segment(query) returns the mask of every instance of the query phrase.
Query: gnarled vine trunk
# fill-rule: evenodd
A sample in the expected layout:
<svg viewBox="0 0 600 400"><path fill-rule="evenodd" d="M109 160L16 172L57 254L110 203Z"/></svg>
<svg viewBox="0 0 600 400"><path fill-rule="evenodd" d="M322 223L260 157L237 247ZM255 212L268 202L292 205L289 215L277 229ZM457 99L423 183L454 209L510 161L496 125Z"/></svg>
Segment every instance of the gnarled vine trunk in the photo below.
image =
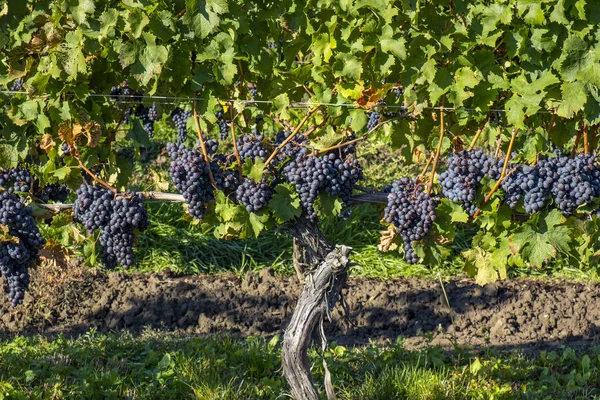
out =
<svg viewBox="0 0 600 400"><path fill-rule="evenodd" d="M314 337L320 337L325 342L322 326L323 320L337 302L347 278L350 248L346 246L332 246L327 242L317 226L304 219L300 218L288 228L290 232L297 242L300 252L303 257L302 270L305 286L294 311L293 315L284 335L282 354L283 373L289 384L294 399L310 400L319 399L319 393L313 382L308 357L308 349ZM328 398L336 398L326 369L326 390Z"/></svg>

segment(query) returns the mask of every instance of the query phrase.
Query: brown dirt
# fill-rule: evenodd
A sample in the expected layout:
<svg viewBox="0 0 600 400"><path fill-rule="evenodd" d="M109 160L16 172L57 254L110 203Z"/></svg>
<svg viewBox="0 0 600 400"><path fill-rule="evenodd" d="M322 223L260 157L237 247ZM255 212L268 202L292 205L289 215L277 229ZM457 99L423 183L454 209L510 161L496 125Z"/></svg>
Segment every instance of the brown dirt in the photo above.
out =
<svg viewBox="0 0 600 400"><path fill-rule="evenodd" d="M31 333L56 333L79 334L95 326L101 331L129 330L137 333L146 327L198 334L226 332L236 335L273 335L281 332L291 315L300 287L296 280L277 278L269 269L240 279L232 275L208 276L185 276L142 274L106 273L82 268L39 268L33 273L31 288L24 304L12 309L4 295L0 295L0 335ZM326 327L329 339L345 344L363 344L372 340L383 342L405 337L408 347L418 347L423 344L487 346L502 348L533 348L551 345L580 343L595 340L600 332L600 283L587 284L528 280L514 280L481 287L468 280L454 280L444 285L451 308L448 308L439 282L419 279L396 279L384 282L367 279L350 279L344 294L351 316L345 320L339 305L333 313L333 322Z"/></svg>

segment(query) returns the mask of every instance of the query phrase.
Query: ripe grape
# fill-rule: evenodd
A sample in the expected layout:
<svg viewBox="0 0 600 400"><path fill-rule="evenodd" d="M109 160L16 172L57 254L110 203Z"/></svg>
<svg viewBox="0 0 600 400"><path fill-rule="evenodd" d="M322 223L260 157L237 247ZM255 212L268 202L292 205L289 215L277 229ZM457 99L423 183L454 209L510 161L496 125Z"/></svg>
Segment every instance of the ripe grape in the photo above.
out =
<svg viewBox="0 0 600 400"><path fill-rule="evenodd" d="M411 264L418 262L418 258L412 246L413 242L423 239L430 230L436 218L436 214L437 200L422 190L417 179L412 180L405 177L393 183L388 198L388 203L384 211L384 217L387 222L393 224L397 231L403 241L406 261Z"/></svg>
<svg viewBox="0 0 600 400"><path fill-rule="evenodd" d="M169 171L170 176L173 183L179 192L181 192L188 207L189 214L198 219L203 219L206 211L206 203L214 199L213 188L210 181L208 169L202 153L194 149L187 149L184 144L179 144L167 143L167 150L172 160ZM211 163L211 170L219 171L218 165Z"/></svg>
<svg viewBox="0 0 600 400"><path fill-rule="evenodd" d="M101 230L100 241L102 262L106 268L113 268L120 264L125 268L129 268L135 261L133 247L136 237L134 229L142 231L148 228L148 217L143 205L141 194L128 193L116 195L109 190L95 186L84 184L77 190L77 199L74 204L74 220L82 223L90 233L99 228Z"/></svg>
<svg viewBox="0 0 600 400"><path fill-rule="evenodd" d="M309 219L316 219L317 214L313 204L320 192L325 191L334 196L339 196L346 207L349 205L354 184L363 177L361 168L357 160L351 157L344 159L333 153L317 156L298 153L295 159L284 166L282 171L286 181L295 185L296 191L299 195L303 209ZM343 217L347 216L348 212L344 210Z"/></svg>
<svg viewBox="0 0 600 400"><path fill-rule="evenodd" d="M269 153L263 145L264 137L256 132L252 135L244 135L240 137L237 141L237 146L240 157L242 161L249 159L253 160L260 159L265 160L269 154Z"/></svg>
<svg viewBox="0 0 600 400"><path fill-rule="evenodd" d="M220 140L226 140L230 127L230 121L225 119L224 112L222 108L215 113L215 117L217 118L217 124L218 122L220 132L219 135Z"/></svg>
<svg viewBox="0 0 600 400"><path fill-rule="evenodd" d="M0 271L6 280L6 286L9 298L13 307L22 303L29 283L29 266L39 258L39 251L45 243L32 216L32 209L24 204L23 199L19 197L9 189L5 187L5 191L0 192L0 225L7 227L9 235L19 240L15 241L0 241Z"/></svg>
<svg viewBox="0 0 600 400"><path fill-rule="evenodd" d="M381 118L380 114L379 113L375 111L370 111L372 112L367 112L368 120L366 128L367 128L367 131L370 131L375 128L378 124Z"/></svg>
<svg viewBox="0 0 600 400"><path fill-rule="evenodd" d="M461 203L469 215L473 216L478 207L474 203L477 195L477 191L484 176L489 176L493 179L499 175L499 165L498 161L487 155L482 150L476 150L468 151L464 150L447 158L448 169L439 175L439 183L441 184L443 193L449 200Z"/></svg>
<svg viewBox="0 0 600 400"><path fill-rule="evenodd" d="M178 107L177 107L171 112L170 116L177 130L177 145L185 142L187 138L187 122L190 117L191 119L192 113L189 111L185 111Z"/></svg>
<svg viewBox="0 0 600 400"><path fill-rule="evenodd" d="M24 86L24 82L23 78L18 78L18 79L14 81L10 89L12 91L22 91Z"/></svg>
<svg viewBox="0 0 600 400"><path fill-rule="evenodd" d="M241 184L237 187L236 194L236 200L240 203L250 212L256 213L266 206L273 195L273 190L268 183L264 180L256 184L253 180L245 177Z"/></svg>

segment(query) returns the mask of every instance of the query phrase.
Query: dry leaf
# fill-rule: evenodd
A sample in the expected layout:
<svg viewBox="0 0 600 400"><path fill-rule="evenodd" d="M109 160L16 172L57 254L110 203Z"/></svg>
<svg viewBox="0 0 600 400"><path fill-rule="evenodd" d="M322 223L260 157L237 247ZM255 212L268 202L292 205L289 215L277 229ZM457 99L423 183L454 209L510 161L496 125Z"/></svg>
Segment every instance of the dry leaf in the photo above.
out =
<svg viewBox="0 0 600 400"><path fill-rule="evenodd" d="M389 225L386 231L381 231L381 235L380 242L378 246L379 251L383 252L387 252L394 249L398 247L395 242L395 239L397 235L395 227L393 225Z"/></svg>
<svg viewBox="0 0 600 400"><path fill-rule="evenodd" d="M465 141L459 136L455 136L451 141L453 148L454 152L457 153L463 150L465 146Z"/></svg>
<svg viewBox="0 0 600 400"><path fill-rule="evenodd" d="M88 147L92 147L92 148L97 146L102 136L101 126L93 121L88 123L85 127L85 133L88 139Z"/></svg>
<svg viewBox="0 0 600 400"><path fill-rule="evenodd" d="M44 134L41 139L40 142L40 148L42 149L48 154L56 144L53 140L50 134Z"/></svg>

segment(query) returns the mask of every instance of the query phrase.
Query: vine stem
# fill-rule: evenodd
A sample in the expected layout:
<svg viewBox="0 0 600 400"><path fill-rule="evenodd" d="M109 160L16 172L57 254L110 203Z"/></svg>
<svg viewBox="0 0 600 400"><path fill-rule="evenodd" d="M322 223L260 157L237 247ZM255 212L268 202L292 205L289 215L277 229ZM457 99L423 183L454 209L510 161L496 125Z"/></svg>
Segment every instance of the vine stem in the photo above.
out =
<svg viewBox="0 0 600 400"><path fill-rule="evenodd" d="M490 113L488 113L488 115L486 119L481 124L476 132L475 136L471 142L467 150L467 151L471 151L474 147L480 136L485 126L489 120L490 117Z"/></svg>
<svg viewBox="0 0 600 400"><path fill-rule="evenodd" d="M206 164L210 181L214 189L217 189L216 183L213 176L209 159L202 133L199 122L199 119L197 111L197 104L194 99L194 115L193 117L200 143L201 150Z"/></svg>
<svg viewBox="0 0 600 400"><path fill-rule="evenodd" d="M85 172L96 182L100 184L115 194L118 193L117 189L115 188L105 181L98 177L87 168L82 162L78 146L76 144L74 140L72 146L74 150L74 156L78 163L80 168Z"/></svg>
<svg viewBox="0 0 600 400"><path fill-rule="evenodd" d="M269 165L276 156L280 150L286 146L297 134L309 118L318 110L320 106L318 105L312 108L296 127L292 133L278 146L274 150L266 161L265 164L265 169Z"/></svg>
<svg viewBox="0 0 600 400"><path fill-rule="evenodd" d="M329 151L345 147L361 141L367 139L370 134L375 131L380 127L392 121L397 119L388 119L390 120L381 121L364 135L358 138L332 146L319 150L318 153L319 154L325 153Z"/></svg>
<svg viewBox="0 0 600 400"><path fill-rule="evenodd" d="M550 134L551 130L553 127L555 122L556 116L556 109L554 109L554 111L551 117L549 124L547 128L548 139L550 139Z"/></svg>
<svg viewBox="0 0 600 400"><path fill-rule="evenodd" d="M570 156L571 158L574 157L577 151L578 146L581 139L582 133L582 129L580 129L577 134L575 140L574 146Z"/></svg>
<svg viewBox="0 0 600 400"><path fill-rule="evenodd" d="M430 195L433 185L433 183L437 165L438 162L444 135L445 133L444 119L444 115L443 102L440 108L440 134L438 143L433 161L432 169L427 187L426 193Z"/></svg>
<svg viewBox="0 0 600 400"><path fill-rule="evenodd" d="M427 163L426 164L418 178L419 178L419 181L423 181L422 180L425 175L435 156L435 154L432 154L428 159Z"/></svg>
<svg viewBox="0 0 600 400"><path fill-rule="evenodd" d="M234 118L233 113L233 109L232 105L229 106L230 118L230 125L233 144L234 152L237 161L238 167L238 173L240 181L242 180L243 175L242 166L242 162L241 157L238 150L237 144L237 140L235 130Z"/></svg>
<svg viewBox="0 0 600 400"><path fill-rule="evenodd" d="M494 186L490 191L484 198L481 204L474 214L473 218L477 218L480 214L482 209L485 205L491 199L492 195L496 192L500 185L507 175L506 171L508 166L510 156L516 135L517 135L518 129L513 129L510 140L509 145L503 165L500 177Z"/></svg>
<svg viewBox="0 0 600 400"><path fill-rule="evenodd" d="M589 153L589 144L588 131L588 127L583 122L581 122L583 126L582 128L583 130L584 150L584 153L587 154Z"/></svg>

